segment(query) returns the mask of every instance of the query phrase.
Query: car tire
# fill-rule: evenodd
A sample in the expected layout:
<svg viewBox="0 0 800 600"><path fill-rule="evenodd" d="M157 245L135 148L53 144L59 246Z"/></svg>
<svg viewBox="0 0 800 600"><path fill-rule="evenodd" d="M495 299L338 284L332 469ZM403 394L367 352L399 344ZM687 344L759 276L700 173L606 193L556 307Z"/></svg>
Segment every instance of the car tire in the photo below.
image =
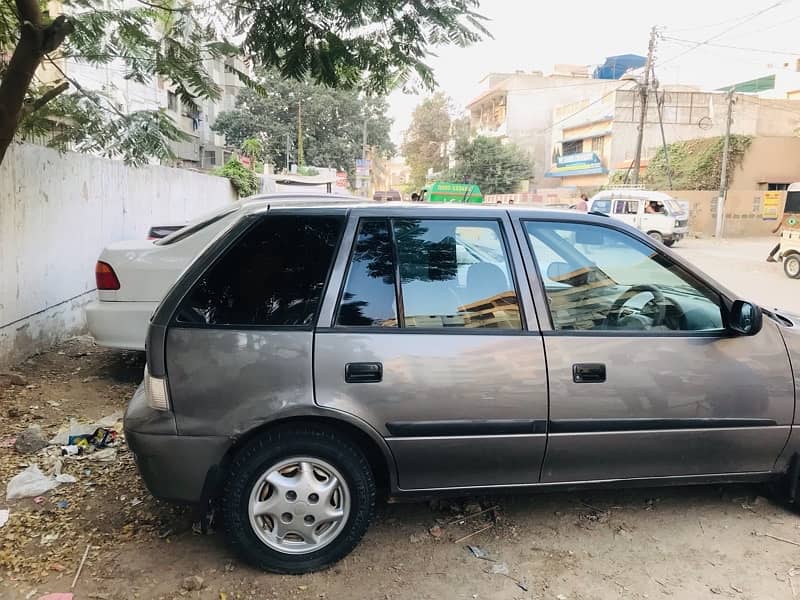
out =
<svg viewBox="0 0 800 600"><path fill-rule="evenodd" d="M800 278L800 255L796 254L791 254L783 257L783 268L787 277L794 279Z"/></svg>
<svg viewBox="0 0 800 600"><path fill-rule="evenodd" d="M656 231L650 231L646 233L650 238L657 242L662 243L664 242L664 238L662 234L660 232Z"/></svg>
<svg viewBox="0 0 800 600"><path fill-rule="evenodd" d="M674 246L674 245L676 241L677 240L671 239L667 240L663 240L665 241L663 242L665 246L670 247Z"/></svg>
<svg viewBox="0 0 800 600"><path fill-rule="evenodd" d="M365 534L374 511L376 493L375 480L368 461L362 452L346 438L329 430L306 427L292 427L270 431L247 444L234 456L221 499L221 507L224 527L229 541L235 551L243 560L260 569L277 573L297 574L320 570L333 564L351 552ZM335 521L331 515L343 513L344 517Z"/></svg>

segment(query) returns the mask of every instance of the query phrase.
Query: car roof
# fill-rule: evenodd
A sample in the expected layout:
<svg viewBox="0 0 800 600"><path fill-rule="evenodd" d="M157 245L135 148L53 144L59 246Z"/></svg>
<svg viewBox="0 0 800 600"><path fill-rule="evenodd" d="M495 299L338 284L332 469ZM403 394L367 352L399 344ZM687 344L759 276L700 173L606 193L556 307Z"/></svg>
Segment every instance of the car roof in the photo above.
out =
<svg viewBox="0 0 800 600"><path fill-rule="evenodd" d="M346 212L355 211L372 215L389 214L405 216L406 215L427 213L431 216L465 215L478 216L482 214L510 212L541 219L551 219L577 221L590 221L607 219L604 215L598 217L562 208L555 208L526 204L509 205L505 204L471 203L440 203L396 201L386 203L353 196L334 196L327 194L290 193L259 195L242 200L242 211L251 214L279 210L336 208Z"/></svg>

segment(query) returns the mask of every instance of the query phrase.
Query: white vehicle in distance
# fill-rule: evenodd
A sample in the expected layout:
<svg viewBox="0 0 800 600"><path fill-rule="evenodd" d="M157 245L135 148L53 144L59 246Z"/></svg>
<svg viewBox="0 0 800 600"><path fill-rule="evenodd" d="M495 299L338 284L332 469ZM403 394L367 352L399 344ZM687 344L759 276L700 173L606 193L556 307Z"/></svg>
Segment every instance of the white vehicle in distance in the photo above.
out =
<svg viewBox="0 0 800 600"><path fill-rule="evenodd" d="M611 189L596 193L589 201L589 211L604 214L633 226L657 241L670 247L688 234L688 213L676 199L662 192L633 189Z"/></svg>
<svg viewBox="0 0 800 600"><path fill-rule="evenodd" d="M86 307L86 317L89 331L98 345L125 350L143 350L150 317L166 293L193 259L221 232L237 219L242 208L253 203L262 203L266 208L272 200L318 201L324 199L331 200L331 195L312 193L298 194L278 194L253 197L229 204L190 222L180 229L160 239L123 241L109 245L101 253L95 268L98 298ZM337 200L350 198L336 196Z"/></svg>

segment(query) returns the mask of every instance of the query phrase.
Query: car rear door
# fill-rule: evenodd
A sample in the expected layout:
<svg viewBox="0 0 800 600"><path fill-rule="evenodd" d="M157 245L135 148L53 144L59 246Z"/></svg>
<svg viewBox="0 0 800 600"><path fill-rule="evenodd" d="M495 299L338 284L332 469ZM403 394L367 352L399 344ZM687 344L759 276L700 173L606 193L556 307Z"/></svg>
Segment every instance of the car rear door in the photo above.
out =
<svg viewBox="0 0 800 600"><path fill-rule="evenodd" d="M343 244L326 296L315 337L314 358L316 402L351 414L363 419L385 437L396 461L401 490L532 484L538 482L546 442L547 386L543 347L525 278L521 276L521 257L505 210L469 210L426 207L422 209L354 209L346 231L350 244Z"/></svg>
<svg viewBox="0 0 800 600"><path fill-rule="evenodd" d="M762 330L754 336L738 336L725 329L721 296L700 278L650 242L606 223L533 219L516 222L520 239L528 239L528 247L523 249L531 273L540 273L541 283L532 284L547 355L551 396L548 446L541 481L558 482L769 472L788 437L794 409L794 386L786 349L776 325L766 319Z"/></svg>

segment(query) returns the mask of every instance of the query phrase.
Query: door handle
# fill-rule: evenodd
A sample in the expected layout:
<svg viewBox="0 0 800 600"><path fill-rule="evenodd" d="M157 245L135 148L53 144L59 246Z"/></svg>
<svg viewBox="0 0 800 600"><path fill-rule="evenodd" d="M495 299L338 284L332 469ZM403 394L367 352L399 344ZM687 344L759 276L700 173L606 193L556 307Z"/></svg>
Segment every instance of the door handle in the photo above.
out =
<svg viewBox="0 0 800 600"><path fill-rule="evenodd" d="M345 366L345 381L348 383L363 383L378 382L382 381L383 367L381 362L358 362L356 363L347 363Z"/></svg>
<svg viewBox="0 0 800 600"><path fill-rule="evenodd" d="M573 381L576 383L598 383L606 381L606 368L605 364L599 363L581 363L573 365Z"/></svg>

